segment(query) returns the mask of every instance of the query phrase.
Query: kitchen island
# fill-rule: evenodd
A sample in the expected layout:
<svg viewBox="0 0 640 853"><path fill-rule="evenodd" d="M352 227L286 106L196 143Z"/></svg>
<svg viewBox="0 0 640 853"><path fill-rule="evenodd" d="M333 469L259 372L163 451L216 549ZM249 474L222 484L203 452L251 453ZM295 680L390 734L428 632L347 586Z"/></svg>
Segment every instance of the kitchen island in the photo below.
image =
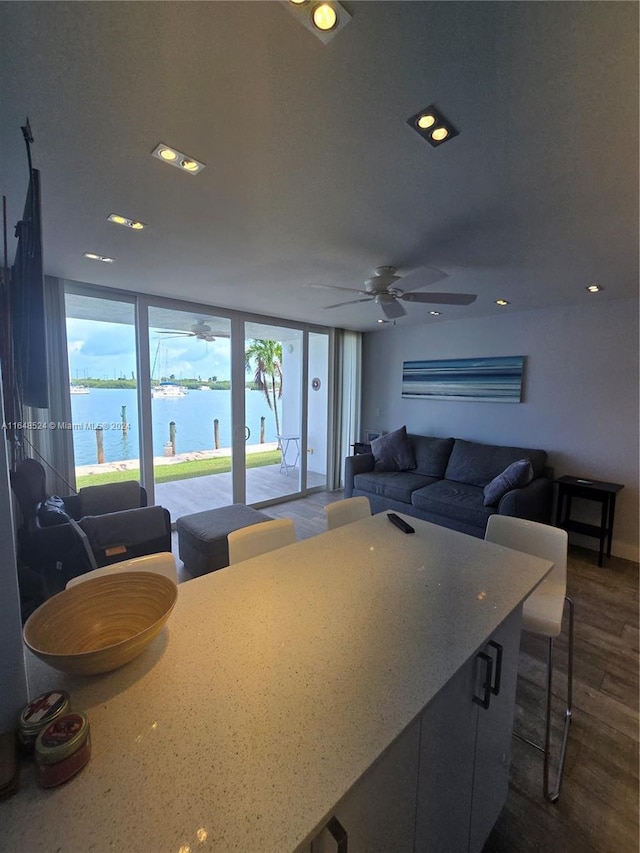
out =
<svg viewBox="0 0 640 853"><path fill-rule="evenodd" d="M80 853L125 850L135 853L285 853L343 849L335 839L345 830L349 852L437 849L433 839L461 834L449 849L475 849L491 827L504 800L514 702L521 603L549 572L551 563L411 518L416 534L402 534L383 513L180 585L177 604L163 632L137 660L110 674L88 678L61 675L27 653L30 696L59 685L70 692L73 708L86 711L91 723L93 751L89 765L65 786L47 791L36 788L34 766L24 765L20 792L0 806L0 850ZM486 738L481 727L492 719Z"/></svg>

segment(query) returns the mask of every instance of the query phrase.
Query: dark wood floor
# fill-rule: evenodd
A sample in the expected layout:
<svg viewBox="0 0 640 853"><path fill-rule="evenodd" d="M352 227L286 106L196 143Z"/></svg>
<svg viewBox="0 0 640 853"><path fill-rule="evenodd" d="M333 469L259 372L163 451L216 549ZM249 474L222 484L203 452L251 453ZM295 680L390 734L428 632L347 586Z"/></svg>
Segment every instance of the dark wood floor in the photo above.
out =
<svg viewBox="0 0 640 853"><path fill-rule="evenodd" d="M569 554L568 594L575 602L574 708L567 751L567 763L559 802L553 806L542 798L542 757L536 750L517 740L512 741L511 785L507 803L482 853L637 853L639 846L639 745L638 564L612 557L602 569L597 566L597 553L572 547ZM542 741L546 648L544 640L522 633L518 686L516 726L526 736ZM270 507L266 511L272 516L293 518L299 540L325 531L324 504L342 498L341 492L322 493ZM566 686L566 634L556 642L557 677L553 685L558 719L553 733L558 739L561 732L561 704Z"/></svg>

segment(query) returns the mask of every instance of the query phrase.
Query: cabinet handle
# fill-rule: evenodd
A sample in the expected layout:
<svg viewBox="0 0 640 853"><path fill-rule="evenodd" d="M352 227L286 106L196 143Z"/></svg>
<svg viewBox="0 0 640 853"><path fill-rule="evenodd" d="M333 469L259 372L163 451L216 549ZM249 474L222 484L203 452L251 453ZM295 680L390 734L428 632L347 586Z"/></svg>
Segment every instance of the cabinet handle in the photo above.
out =
<svg viewBox="0 0 640 853"><path fill-rule="evenodd" d="M337 853L348 853L348 836L346 831L334 815L326 824L326 828L336 842L337 844Z"/></svg>
<svg viewBox="0 0 640 853"><path fill-rule="evenodd" d="M500 690L501 676L503 649L502 645L492 640L487 644L496 650L496 656L495 679L494 684L491 688L491 692L495 695L499 695Z"/></svg>
<svg viewBox="0 0 640 853"><path fill-rule="evenodd" d="M479 705L485 709L489 709L491 694L493 670L493 660L489 655L483 652L479 652L476 659L480 659L486 663L485 679L483 686L484 695L482 699L473 694L473 702Z"/></svg>

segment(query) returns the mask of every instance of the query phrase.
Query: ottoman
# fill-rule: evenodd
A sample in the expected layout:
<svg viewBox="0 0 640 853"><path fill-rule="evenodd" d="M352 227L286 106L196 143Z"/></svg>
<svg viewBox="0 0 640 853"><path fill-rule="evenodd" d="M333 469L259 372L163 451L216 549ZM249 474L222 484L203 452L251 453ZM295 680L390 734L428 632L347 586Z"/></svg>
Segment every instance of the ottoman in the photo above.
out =
<svg viewBox="0 0 640 853"><path fill-rule="evenodd" d="M243 504L234 504L180 517L176 522L176 528L178 535L179 555L189 573L198 576L228 566L229 562L227 535L234 530L272 519L267 515Z"/></svg>

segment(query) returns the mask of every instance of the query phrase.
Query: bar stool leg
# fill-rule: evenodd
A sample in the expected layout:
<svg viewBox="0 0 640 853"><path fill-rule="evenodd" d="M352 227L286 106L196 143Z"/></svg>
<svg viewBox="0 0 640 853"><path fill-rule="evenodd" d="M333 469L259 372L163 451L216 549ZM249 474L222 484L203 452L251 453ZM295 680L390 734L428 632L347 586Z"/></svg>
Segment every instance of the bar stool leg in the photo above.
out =
<svg viewBox="0 0 640 853"><path fill-rule="evenodd" d="M569 606L569 629L567 687L567 703L564 713L564 726L555 786L552 791L549 778L550 772L550 746L551 724L553 651L554 639L549 637L547 684L547 694L544 753L544 797L552 803L558 802L564 768L567 743L572 714L573 656L574 621L574 608L573 601L565 595L565 600Z"/></svg>

